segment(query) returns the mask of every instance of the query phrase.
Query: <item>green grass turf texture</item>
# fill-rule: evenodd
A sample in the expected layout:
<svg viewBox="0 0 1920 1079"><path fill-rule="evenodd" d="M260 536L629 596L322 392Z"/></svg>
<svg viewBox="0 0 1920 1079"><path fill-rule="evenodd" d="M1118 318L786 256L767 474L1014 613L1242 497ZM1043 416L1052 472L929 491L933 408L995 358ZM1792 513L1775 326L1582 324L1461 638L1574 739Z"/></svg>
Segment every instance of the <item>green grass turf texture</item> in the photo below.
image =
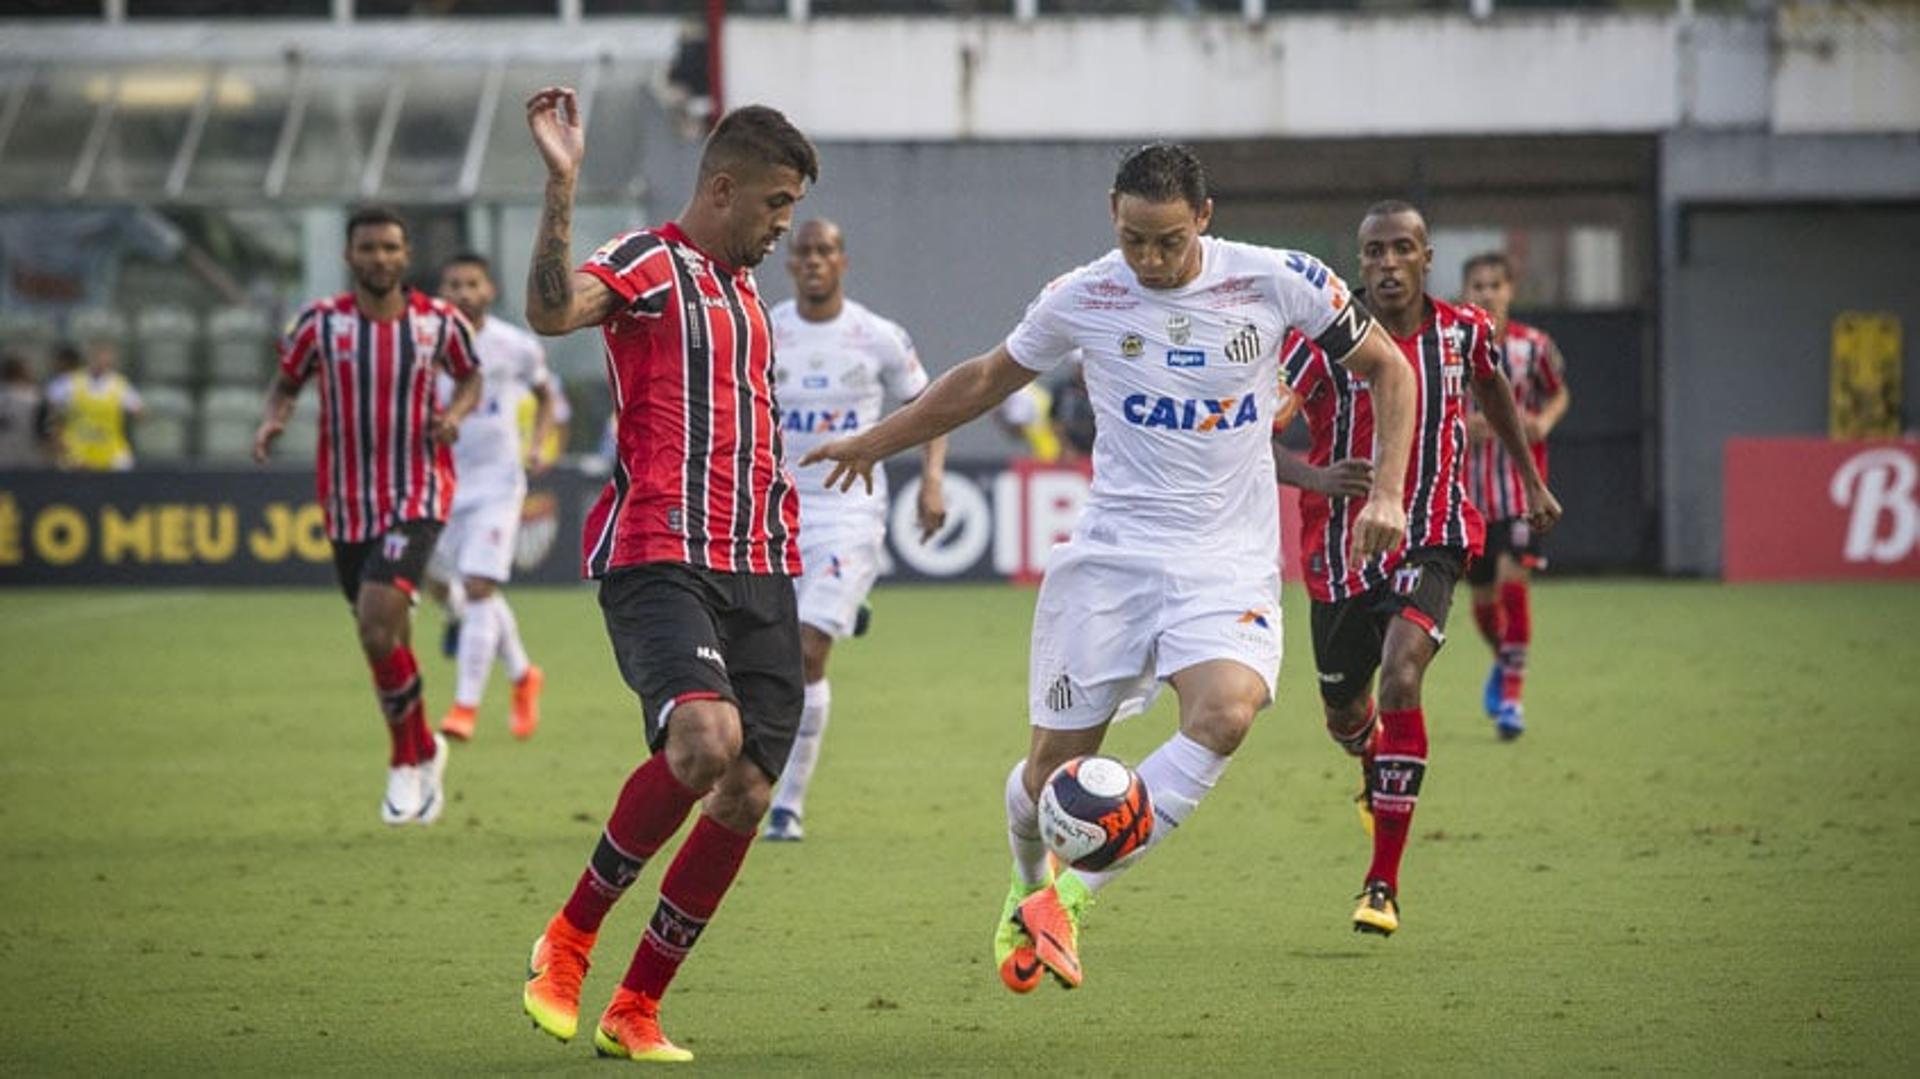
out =
<svg viewBox="0 0 1920 1079"><path fill-rule="evenodd" d="M1303 593L1288 589L1282 690L1216 791L1180 833L1103 895L1082 941L1087 987L1014 997L998 985L988 938L1007 881L1001 779L1025 747L1024 690L1031 591L1010 587L882 589L873 633L835 655L833 719L801 846L760 846L666 1001L665 1026L712 1073L1050 1074L1736 1072L1836 1069L1914 1073L1920 1036L1920 934L1915 921L1920 590L1910 586L1724 587L1713 583L1546 582L1538 587L1528 736L1499 745L1476 703L1488 659L1460 594L1453 637L1427 682L1432 767L1403 873L1404 927L1391 941L1353 934L1348 918L1369 850L1349 803L1357 771L1320 732ZM9 591L0 595L5 752L0 787L0 1072L490 1074L600 1072L587 1036L652 908L662 858L608 921L585 992L582 1038L565 1047L531 1030L517 1003L529 945L579 873L621 780L642 754L639 714L612 666L592 592L566 588L512 592L527 641L549 675L545 727L526 745L506 735L507 689L496 674L476 743L454 749L448 814L435 828L386 829L377 821L386 743L345 610L334 592ZM1153 713L1115 728L1108 747L1135 762L1171 731L1165 698ZM417 621L434 716L448 703L453 671L437 654L438 616Z"/></svg>

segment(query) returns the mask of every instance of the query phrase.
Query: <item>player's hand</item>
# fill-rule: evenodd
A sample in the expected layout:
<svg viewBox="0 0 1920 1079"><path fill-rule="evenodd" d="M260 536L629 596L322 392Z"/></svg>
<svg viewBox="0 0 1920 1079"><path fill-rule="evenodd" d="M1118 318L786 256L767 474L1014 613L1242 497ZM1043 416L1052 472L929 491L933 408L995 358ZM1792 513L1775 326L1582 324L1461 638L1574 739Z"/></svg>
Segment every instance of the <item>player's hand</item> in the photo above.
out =
<svg viewBox="0 0 1920 1079"><path fill-rule="evenodd" d="M1476 412L1466 417L1466 431L1469 444L1474 445L1483 444L1490 440L1493 436L1491 427L1484 415Z"/></svg>
<svg viewBox="0 0 1920 1079"><path fill-rule="evenodd" d="M1377 555L1395 550L1404 542L1406 531L1405 511L1399 500L1376 494L1370 497L1356 519L1352 544L1352 557L1362 561Z"/></svg>
<svg viewBox="0 0 1920 1079"><path fill-rule="evenodd" d="M917 508L921 543L928 543L941 531L946 522L947 512L943 493L939 482L929 483L923 478L919 491Z"/></svg>
<svg viewBox="0 0 1920 1079"><path fill-rule="evenodd" d="M429 436L432 441L441 446L451 446L458 440L460 420L443 411L434 416L430 426Z"/></svg>
<svg viewBox="0 0 1920 1079"><path fill-rule="evenodd" d="M872 473L878 462L875 458L865 451L858 435L832 441L809 452L799 463L802 467L825 461L834 461L834 466L823 483L823 487L844 492L850 490L856 479L863 482L867 493L873 492Z"/></svg>
<svg viewBox="0 0 1920 1079"><path fill-rule="evenodd" d="M1550 532L1562 516L1562 508L1557 499L1546 486L1543 484L1528 490L1528 524L1535 534L1544 535Z"/></svg>
<svg viewBox="0 0 1920 1079"><path fill-rule="evenodd" d="M284 431L285 423L277 421L263 421L257 429L254 437L252 455L256 463L263 464L268 462L273 444Z"/></svg>
<svg viewBox="0 0 1920 1079"><path fill-rule="evenodd" d="M536 446L529 455L527 465L527 471L529 475L537 477L545 474L553 468L554 461L540 446Z"/></svg>
<svg viewBox="0 0 1920 1079"><path fill-rule="evenodd" d="M527 101L528 123L536 146L552 177L570 179L576 176L585 153L584 130L575 89L567 87L550 86L535 92Z"/></svg>
<svg viewBox="0 0 1920 1079"><path fill-rule="evenodd" d="M1372 489L1373 475L1373 466L1370 460L1362 458L1349 458L1334 462L1316 473L1317 490L1325 495L1343 498L1366 497Z"/></svg>

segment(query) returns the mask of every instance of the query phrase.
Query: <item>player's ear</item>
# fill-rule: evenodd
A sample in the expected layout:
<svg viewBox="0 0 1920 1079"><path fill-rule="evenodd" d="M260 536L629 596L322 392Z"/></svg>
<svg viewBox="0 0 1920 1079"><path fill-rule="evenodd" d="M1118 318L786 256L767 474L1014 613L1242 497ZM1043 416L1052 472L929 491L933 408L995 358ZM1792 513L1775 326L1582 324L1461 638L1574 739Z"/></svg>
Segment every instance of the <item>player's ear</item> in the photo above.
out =
<svg viewBox="0 0 1920 1079"><path fill-rule="evenodd" d="M724 209L730 206L737 194L738 186L735 176L726 171L716 171L707 179L707 194L717 207Z"/></svg>
<svg viewBox="0 0 1920 1079"><path fill-rule="evenodd" d="M1204 234L1209 228L1214 206L1213 200L1209 196L1203 202L1196 216L1197 231Z"/></svg>
<svg viewBox="0 0 1920 1079"><path fill-rule="evenodd" d="M1110 189L1109 195L1110 205L1110 216L1117 225L1118 221L1118 202L1120 195L1118 191Z"/></svg>

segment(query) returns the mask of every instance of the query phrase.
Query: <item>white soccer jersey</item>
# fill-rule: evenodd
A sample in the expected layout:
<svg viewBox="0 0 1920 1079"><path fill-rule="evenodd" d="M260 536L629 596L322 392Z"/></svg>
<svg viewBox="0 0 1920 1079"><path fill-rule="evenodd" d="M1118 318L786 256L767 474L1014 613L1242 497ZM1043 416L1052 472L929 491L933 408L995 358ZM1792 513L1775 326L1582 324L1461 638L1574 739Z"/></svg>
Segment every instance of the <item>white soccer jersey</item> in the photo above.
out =
<svg viewBox="0 0 1920 1079"><path fill-rule="evenodd" d="M821 536L855 534L878 540L884 535L887 502L884 470L875 470L872 495L858 483L846 494L823 487L831 462L800 468L796 463L817 445L864 430L880 420L885 392L903 401L922 393L929 381L906 330L849 299L836 319L812 323L801 316L794 301L787 299L771 310L776 386L786 458L800 493L802 538L809 545Z"/></svg>
<svg viewBox="0 0 1920 1079"><path fill-rule="evenodd" d="M1117 250L1054 281L1036 300L1005 342L1016 363L1044 373L1083 349L1087 386L1096 415L1092 489L1079 532L1097 541L1148 546L1180 555L1271 564L1279 555L1278 508L1270 439L1278 382L1277 350L1287 329L1294 328L1323 343L1331 357L1342 358L1362 339L1370 321L1338 277L1310 255L1203 237L1203 267L1195 280L1176 290L1142 287Z"/></svg>
<svg viewBox="0 0 1920 1079"><path fill-rule="evenodd" d="M452 448L456 471L455 507L486 501L524 497L526 486L523 449L517 420L520 401L536 386L550 384L543 346L533 334L500 318L489 316L473 338L483 382L480 402L461 424L460 433ZM444 405L453 393L453 381L443 374L440 378L440 401Z"/></svg>

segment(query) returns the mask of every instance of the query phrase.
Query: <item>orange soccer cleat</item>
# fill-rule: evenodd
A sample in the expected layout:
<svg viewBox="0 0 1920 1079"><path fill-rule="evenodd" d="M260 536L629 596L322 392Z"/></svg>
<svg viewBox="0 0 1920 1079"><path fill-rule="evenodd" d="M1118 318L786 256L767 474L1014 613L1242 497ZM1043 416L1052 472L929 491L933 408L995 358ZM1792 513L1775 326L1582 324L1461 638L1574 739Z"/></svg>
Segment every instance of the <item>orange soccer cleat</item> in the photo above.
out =
<svg viewBox="0 0 1920 1079"><path fill-rule="evenodd" d="M477 717L475 708L455 703L451 706L440 722L439 732L451 739L461 742L469 742L473 736Z"/></svg>
<svg viewBox="0 0 1920 1079"><path fill-rule="evenodd" d="M659 1001L621 985L616 991L596 1030L594 1042L597 1053L602 1056L654 1062L684 1062L693 1060L692 1053L675 1045L661 1031L658 1020Z"/></svg>
<svg viewBox="0 0 1920 1079"><path fill-rule="evenodd" d="M1032 941L1035 957L1066 989L1079 988L1084 977L1076 950L1079 922L1092 897L1077 875L1066 872L1053 883L1033 893L1020 904L1015 917Z"/></svg>
<svg viewBox="0 0 1920 1079"><path fill-rule="evenodd" d="M562 914L556 914L534 945L523 995L523 1007L538 1028L563 1041L570 1041L577 1031L579 1000L583 980L589 967L589 957L596 935L576 929Z"/></svg>
<svg viewBox="0 0 1920 1079"><path fill-rule="evenodd" d="M522 678L513 684L510 729L515 738L524 740L531 737L540 723L539 700L544 684L544 672L537 666L529 666Z"/></svg>

